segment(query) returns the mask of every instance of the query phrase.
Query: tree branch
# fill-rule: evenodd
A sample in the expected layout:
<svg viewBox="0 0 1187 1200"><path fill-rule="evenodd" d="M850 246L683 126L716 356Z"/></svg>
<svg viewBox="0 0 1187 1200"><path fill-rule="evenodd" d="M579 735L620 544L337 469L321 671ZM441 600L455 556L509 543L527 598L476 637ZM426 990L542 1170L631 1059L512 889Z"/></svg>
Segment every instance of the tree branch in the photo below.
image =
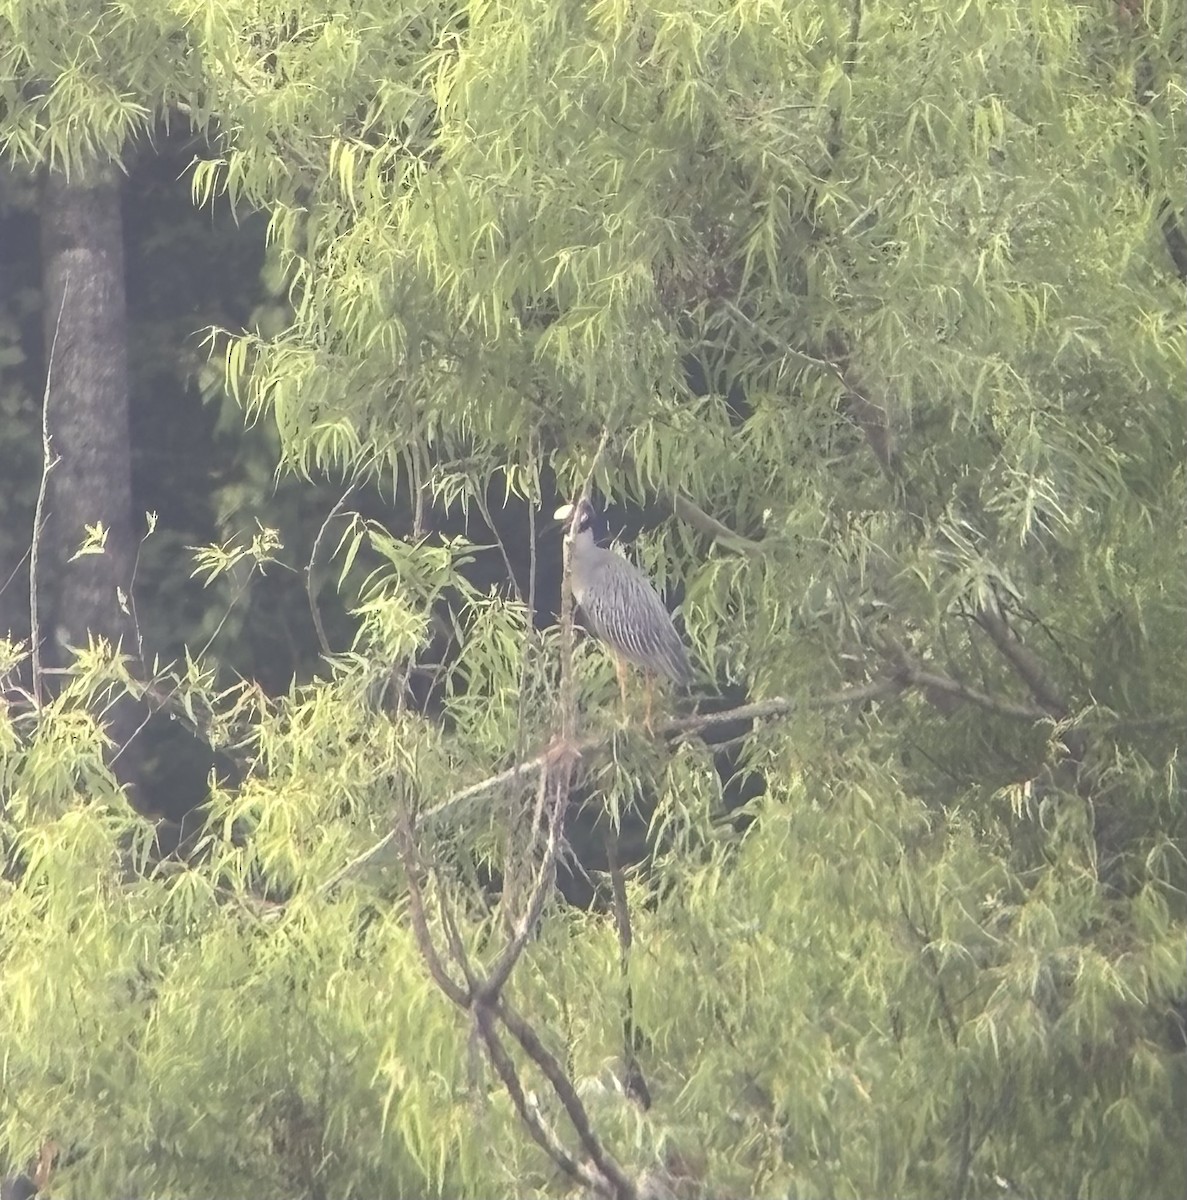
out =
<svg viewBox="0 0 1187 1200"><path fill-rule="evenodd" d="M673 719L656 726L656 736L671 739L683 738L713 726L734 721L786 716L797 708L811 709L861 703L901 691L903 685L893 678L884 678L869 684L800 703L790 699L779 697L713 713ZM540 753L457 791L433 807L420 814L419 821L423 823L501 787L529 779L537 775L562 756L575 760L610 743L613 734L599 734L568 745L554 743ZM398 838L398 832L394 829L365 851L346 864L318 888L321 893L327 893L379 855Z"/></svg>
<svg viewBox="0 0 1187 1200"><path fill-rule="evenodd" d="M719 724L790 716L794 711L858 705L891 696L911 688L935 689L1008 718L1032 722L1049 717L1064 719L1068 709L1053 708L1040 700L1040 705L1028 705L991 696L940 673L923 669L914 663L900 664L889 674L862 685L797 701L793 698L775 697L716 712L671 719L656 726L656 737L671 741L682 740ZM499 788L534 778L561 757L576 760L609 744L612 734L598 734L566 745L554 743L541 753L464 787L420 815L420 822L428 821ZM318 888L327 893L383 852L397 837L394 830L345 865ZM1007 632L1012 652L1033 666L1032 656ZM1039 671L1038 681L1046 680Z"/></svg>
<svg viewBox="0 0 1187 1200"><path fill-rule="evenodd" d="M421 882L423 871L416 848L410 820L406 812L399 811L393 832L399 837L401 853L404 862L409 895L409 908L413 931L419 948L432 977L444 994L459 1007L469 1008L473 993L472 988L463 989L447 972L438 954L429 929L425 912Z"/></svg>
<svg viewBox="0 0 1187 1200"><path fill-rule="evenodd" d="M614 1158L604 1150L590 1123L588 1114L575 1089L561 1065L540 1040L532 1026L502 999L492 1006L495 1013L549 1082L562 1105L587 1155L613 1188L612 1194L619 1200L635 1200L637 1188Z"/></svg>
<svg viewBox="0 0 1187 1200"><path fill-rule="evenodd" d="M992 696L961 682L950 676L925 668L910 657L900 645L891 641L888 648L897 669L897 676L906 687L921 688L925 693L938 692L963 700L988 711L1012 718L1034 722L1048 718L1051 714L1045 709L1037 705L1021 703Z"/></svg>
<svg viewBox="0 0 1187 1200"><path fill-rule="evenodd" d="M47 495L49 474L59 461L52 457L51 436L49 430L49 407L54 359L70 282L67 274L63 281L63 291L47 362L41 427L42 443L42 472L35 507L29 565L30 629L32 688L31 692L35 708L40 708L42 675L38 585L40 543L45 523L44 509Z"/></svg>
<svg viewBox="0 0 1187 1200"><path fill-rule="evenodd" d="M983 608L973 615L975 621L986 633L997 649L1027 686L1033 698L1042 708L1046 714L1060 720L1067 718L1070 709L1049 677L1037 657L1020 641L1000 615L988 609Z"/></svg>
<svg viewBox="0 0 1187 1200"><path fill-rule="evenodd" d="M494 521L481 486L475 486L473 493L476 505L485 523L495 539L509 582L514 598L523 604L524 598L515 575L506 545Z"/></svg>
<svg viewBox="0 0 1187 1200"><path fill-rule="evenodd" d="M475 1010L475 1022L492 1064L510 1097L517 1112L533 1139L564 1174L597 1191L600 1182L580 1163L569 1154L556 1134L545 1125L536 1107L528 1101L514 1064L499 1036L490 1009L484 1005L478 1005Z"/></svg>
<svg viewBox="0 0 1187 1200"><path fill-rule="evenodd" d="M435 983L454 1004L473 1012L477 1028L491 1062L531 1136L561 1170L590 1189L618 1200L636 1200L635 1184L600 1143L574 1085L554 1056L548 1051L530 1024L504 1002L500 993L517 962L540 913L553 878L565 806L569 795L571 759L561 764L546 851L528 903L514 934L485 980L472 970L450 913L442 913L451 952L466 977L468 985L463 989L449 974L439 956L426 920L421 880L422 869L408 813L400 811L395 828L408 880L410 916L417 944ZM528 1101L515 1065L498 1035L493 1016L502 1022L549 1082L597 1174L573 1158ZM546 770L541 772L540 791L542 796L553 776Z"/></svg>
<svg viewBox="0 0 1187 1200"><path fill-rule="evenodd" d="M561 727L560 740L532 763L539 777L533 833L537 827L551 785L554 790L546 846L527 901L511 937L485 979L472 969L450 913L442 912L450 948L468 983L460 988L440 960L425 918L419 858L409 814L401 808L392 832L376 846L335 875L321 890L327 890L395 835L406 869L414 934L432 977L448 998L471 1011L490 1060L530 1135L560 1169L592 1191L621 1200L637 1200L635 1184L597 1138L573 1083L528 1022L506 1004L501 993L521 956L553 885L577 752L574 747L577 717L576 693L572 670L573 602L570 573L570 545L566 538L562 586ZM550 1083L595 1171L573 1158L527 1099L518 1072L495 1027L494 1017L499 1019ZM610 435L605 429L584 484L582 495L588 494L593 472Z"/></svg>
<svg viewBox="0 0 1187 1200"><path fill-rule="evenodd" d="M571 573L571 532L567 530L563 540L560 625L561 641L560 647L561 667L561 741L568 744L576 735L577 708L572 663L574 636L573 612L574 608ZM610 427L605 425L583 483L579 499L588 499L596 469L609 439Z"/></svg>
<svg viewBox="0 0 1187 1200"><path fill-rule="evenodd" d="M539 918L555 877L556 862L560 846L564 815L563 807L569 791L569 782L562 778L557 783L549 821L549 835L528 901L511 937L481 989L483 1000L496 1000L520 957L532 930ZM540 773L537 812L542 809L550 780L550 772L546 769Z"/></svg>
<svg viewBox="0 0 1187 1200"><path fill-rule="evenodd" d="M672 509L677 517L728 549L748 554L760 554L765 552L761 542L750 539L735 532L703 510L690 499L677 491L672 502Z"/></svg>

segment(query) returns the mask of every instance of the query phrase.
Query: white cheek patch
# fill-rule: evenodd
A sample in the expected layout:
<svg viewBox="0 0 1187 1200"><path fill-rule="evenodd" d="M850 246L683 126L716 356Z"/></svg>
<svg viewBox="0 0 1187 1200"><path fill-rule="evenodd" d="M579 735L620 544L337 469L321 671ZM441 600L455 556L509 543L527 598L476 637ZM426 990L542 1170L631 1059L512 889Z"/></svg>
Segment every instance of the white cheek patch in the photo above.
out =
<svg viewBox="0 0 1187 1200"><path fill-rule="evenodd" d="M561 521L567 521L571 519L575 507L570 503L566 503L558 508L554 514L554 519Z"/></svg>

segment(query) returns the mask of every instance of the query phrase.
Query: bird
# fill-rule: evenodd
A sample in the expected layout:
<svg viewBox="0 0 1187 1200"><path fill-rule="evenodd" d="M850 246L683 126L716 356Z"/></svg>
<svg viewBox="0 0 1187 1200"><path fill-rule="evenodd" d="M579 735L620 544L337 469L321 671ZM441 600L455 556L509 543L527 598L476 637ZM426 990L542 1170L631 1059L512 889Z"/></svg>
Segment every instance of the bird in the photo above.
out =
<svg viewBox="0 0 1187 1200"><path fill-rule="evenodd" d="M575 504L565 504L555 512L556 519L568 521L572 594L592 633L609 647L615 659L622 704L626 708L626 663L632 663L644 670L646 694L645 728L651 733L652 684L655 676L662 676L686 687L695 678L683 642L664 603L648 577L632 563L602 544L606 539L605 524L594 505L584 497Z"/></svg>

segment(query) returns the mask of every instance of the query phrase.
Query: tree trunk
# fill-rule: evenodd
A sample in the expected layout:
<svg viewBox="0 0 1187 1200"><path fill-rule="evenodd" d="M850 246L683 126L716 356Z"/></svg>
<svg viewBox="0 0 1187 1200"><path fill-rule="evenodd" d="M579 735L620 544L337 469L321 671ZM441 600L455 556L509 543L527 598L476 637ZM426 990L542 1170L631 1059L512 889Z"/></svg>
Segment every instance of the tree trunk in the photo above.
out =
<svg viewBox="0 0 1187 1200"><path fill-rule="evenodd" d="M131 472L127 356L127 325L119 178L113 166L69 176L50 170L44 177L41 222L42 269L47 376L45 421L51 463L46 487L44 529L39 540L38 573L39 632L45 663L67 665L70 647L85 648L90 636L101 636L132 650L133 631L119 599L130 590L135 548L131 523ZM120 747L135 728L136 711L129 703L110 710L107 730ZM101 522L106 531L105 550L75 557L90 527Z"/></svg>

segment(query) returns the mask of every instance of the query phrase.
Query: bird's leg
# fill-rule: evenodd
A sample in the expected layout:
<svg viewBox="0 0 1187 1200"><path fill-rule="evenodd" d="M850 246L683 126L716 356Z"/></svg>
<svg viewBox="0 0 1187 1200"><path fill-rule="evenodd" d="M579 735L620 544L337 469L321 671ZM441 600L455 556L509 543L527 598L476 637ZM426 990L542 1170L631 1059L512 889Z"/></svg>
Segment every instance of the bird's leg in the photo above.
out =
<svg viewBox="0 0 1187 1200"><path fill-rule="evenodd" d="M627 673L628 667L626 661L616 654L614 656L618 681L620 690L620 696L622 712L625 721L627 712Z"/></svg>
<svg viewBox="0 0 1187 1200"><path fill-rule="evenodd" d="M652 709L654 682L652 675L649 672L645 674L645 707L644 728L649 736L654 737L654 731L652 725Z"/></svg>

